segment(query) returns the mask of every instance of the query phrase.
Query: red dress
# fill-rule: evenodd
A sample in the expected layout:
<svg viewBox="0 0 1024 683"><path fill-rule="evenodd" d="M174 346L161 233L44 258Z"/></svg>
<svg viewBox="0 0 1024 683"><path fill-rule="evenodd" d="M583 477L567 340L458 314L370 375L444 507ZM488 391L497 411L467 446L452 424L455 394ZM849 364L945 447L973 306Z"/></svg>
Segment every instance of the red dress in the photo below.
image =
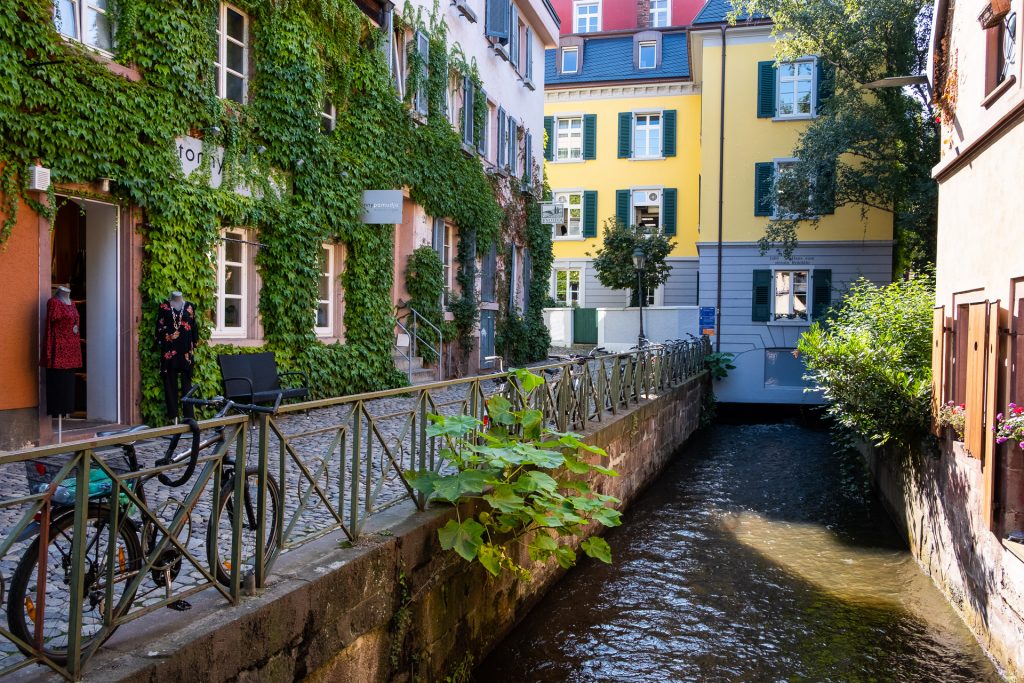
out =
<svg viewBox="0 0 1024 683"><path fill-rule="evenodd" d="M75 369L82 366L82 352L78 328L80 320L76 305L72 302L66 304L57 297L52 297L47 304L46 330L42 352L41 365L46 368L55 369Z"/></svg>

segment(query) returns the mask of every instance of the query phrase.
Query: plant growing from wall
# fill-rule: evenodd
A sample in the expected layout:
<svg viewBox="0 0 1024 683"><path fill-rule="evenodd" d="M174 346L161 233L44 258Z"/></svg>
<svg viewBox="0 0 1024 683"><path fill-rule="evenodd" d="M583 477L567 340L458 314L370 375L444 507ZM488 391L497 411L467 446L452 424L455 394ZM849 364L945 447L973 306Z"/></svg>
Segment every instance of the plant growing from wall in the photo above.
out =
<svg viewBox="0 0 1024 683"><path fill-rule="evenodd" d="M730 370L736 369L736 366L731 362L735 359L735 354L727 352L716 352L707 354L704 359L704 363L713 378L719 380L726 378Z"/></svg>
<svg viewBox="0 0 1024 683"><path fill-rule="evenodd" d="M607 505L620 502L613 497L597 493L587 479L593 475L617 476L613 470L587 460L608 457L602 449L584 443L578 434L556 432L544 427L542 411L531 408L533 392L544 383L542 378L522 369L514 371L515 403L502 396L493 396L487 401L489 422L487 426L469 415L448 416L432 415L428 436L441 438L446 445L441 455L454 465L458 472L446 475L431 471L406 471L406 476L413 486L429 499L455 504L457 517L437 531L441 545L470 562L478 562L494 577L506 571L528 581L531 571L518 558L517 546L525 547L532 562L543 562L553 558L565 569L575 564L577 555L572 545L592 521L607 527L620 525L620 513ZM608 543L596 535L578 543L585 554L610 564L611 555ZM483 509L463 518L465 502L478 502Z"/></svg>
<svg viewBox="0 0 1024 683"><path fill-rule="evenodd" d="M410 297L407 305L443 331L445 323L441 305L444 286L442 261L436 251L428 246L422 246L415 249L408 259L405 273L406 279L406 287ZM437 356L428 348L424 346L419 348L420 355L426 362L433 362ZM434 347L439 349L439 340L431 338L433 333L430 329L421 329L418 334L432 342Z"/></svg>
<svg viewBox="0 0 1024 683"><path fill-rule="evenodd" d="M674 245L672 240L657 230L650 231L640 226L627 226L614 218L605 220L602 245L594 255L594 266L601 284L610 289L631 290L632 305L638 305L637 293L638 275L633 262L633 255L636 249L641 249L645 256L645 267L642 278L643 287L652 290L666 282L672 269L666 260Z"/></svg>

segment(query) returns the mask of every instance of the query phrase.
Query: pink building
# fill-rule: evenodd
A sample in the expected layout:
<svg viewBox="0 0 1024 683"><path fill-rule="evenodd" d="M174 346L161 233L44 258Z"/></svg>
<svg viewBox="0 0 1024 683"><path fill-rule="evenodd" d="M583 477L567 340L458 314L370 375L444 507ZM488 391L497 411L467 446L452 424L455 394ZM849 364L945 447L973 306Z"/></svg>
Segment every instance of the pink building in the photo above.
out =
<svg viewBox="0 0 1024 683"><path fill-rule="evenodd" d="M550 0L561 21L560 35L667 27L688 26L703 5L703 0Z"/></svg>

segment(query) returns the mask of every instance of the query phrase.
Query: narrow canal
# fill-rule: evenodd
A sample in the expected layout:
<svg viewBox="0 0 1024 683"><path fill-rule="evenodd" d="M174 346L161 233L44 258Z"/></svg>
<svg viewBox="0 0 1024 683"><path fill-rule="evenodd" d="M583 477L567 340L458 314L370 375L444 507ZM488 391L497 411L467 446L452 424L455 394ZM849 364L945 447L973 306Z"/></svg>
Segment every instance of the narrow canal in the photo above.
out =
<svg viewBox="0 0 1024 683"><path fill-rule="evenodd" d="M623 525L607 535L615 559L612 566L583 560L474 672L478 683L575 681L997 681L1001 679L965 627L904 548L897 531L872 493L858 458L833 446L828 433L794 424L720 425L698 436L630 510Z"/></svg>

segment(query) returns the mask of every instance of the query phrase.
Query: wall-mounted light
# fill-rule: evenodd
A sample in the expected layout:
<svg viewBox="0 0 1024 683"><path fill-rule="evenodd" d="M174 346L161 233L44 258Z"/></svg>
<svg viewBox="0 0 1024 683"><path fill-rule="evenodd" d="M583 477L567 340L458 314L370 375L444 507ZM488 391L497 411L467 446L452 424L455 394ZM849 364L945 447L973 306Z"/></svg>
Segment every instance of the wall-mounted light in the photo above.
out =
<svg viewBox="0 0 1024 683"><path fill-rule="evenodd" d="M257 154L261 154L261 155L266 152L266 147L262 145L260 145L257 149Z"/></svg>
<svg viewBox="0 0 1024 683"><path fill-rule="evenodd" d="M295 163L296 170L297 169L301 169L304 165L304 159L299 158Z"/></svg>
<svg viewBox="0 0 1024 683"><path fill-rule="evenodd" d="M217 126L216 125L209 127L207 130L208 133L214 136L219 136L221 132L221 129Z"/></svg>
<svg viewBox="0 0 1024 683"><path fill-rule="evenodd" d="M110 193L111 178L100 178L98 182L98 186L100 191L104 193Z"/></svg>

